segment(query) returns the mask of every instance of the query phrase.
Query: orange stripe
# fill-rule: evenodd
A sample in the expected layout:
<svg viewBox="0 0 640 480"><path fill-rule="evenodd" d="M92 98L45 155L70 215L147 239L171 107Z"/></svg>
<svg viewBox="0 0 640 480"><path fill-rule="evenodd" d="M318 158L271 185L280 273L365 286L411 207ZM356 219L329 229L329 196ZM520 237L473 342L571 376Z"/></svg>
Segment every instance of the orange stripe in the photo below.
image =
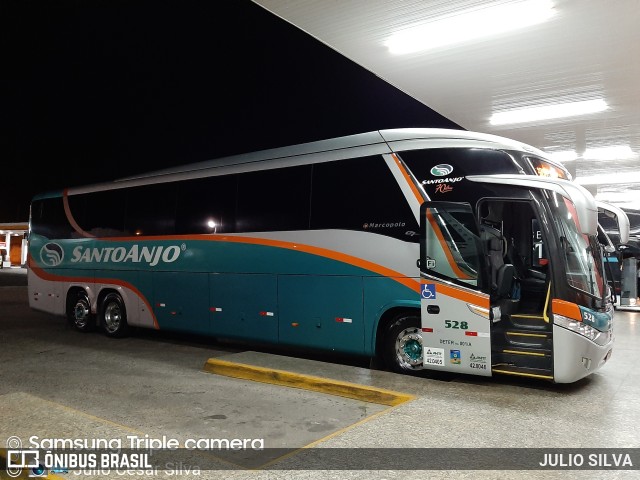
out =
<svg viewBox="0 0 640 480"><path fill-rule="evenodd" d="M578 321L582 321L582 318L580 310L577 304L558 299L552 299L552 312L555 314L561 315Z"/></svg>
<svg viewBox="0 0 640 480"><path fill-rule="evenodd" d="M489 309L490 305L489 295L480 293L470 292L435 280L433 281L428 281L423 279L420 284L433 283L437 284L436 292L465 302L473 304L477 306Z"/></svg>
<svg viewBox="0 0 640 480"><path fill-rule="evenodd" d="M184 240L224 242L252 244L292 250L306 253L331 259L367 270L389 278L405 286L418 293L420 292L419 281L403 274L378 264L340 252L315 246L285 241L251 237L219 235L185 235L183 236L158 236L150 237L156 240ZM102 241L125 241L127 240L139 242L141 237L134 237L101 238Z"/></svg>
<svg viewBox="0 0 640 480"><path fill-rule="evenodd" d="M149 302L143 294L133 285L127 282L115 279L106 279L102 282L90 277L73 277L57 275L49 273L36 265L35 262L31 261L31 254L28 257L28 264L29 268L35 275L44 280L57 282L62 281L73 283L81 283L85 284L98 283L105 283L117 285L130 289L143 301L152 316L155 330L160 328L153 310Z"/></svg>
<svg viewBox="0 0 640 480"><path fill-rule="evenodd" d="M438 225L430 211L427 211L427 217L435 233L449 263L451 268L458 278L463 279L470 279L473 278L463 272L462 272L455 261L449 248Z"/></svg>
<svg viewBox="0 0 640 480"><path fill-rule="evenodd" d="M426 197L422 194L420 192L402 163L395 153L390 154L398 166L400 171L404 177L407 183L410 187L413 193L419 204L423 203Z"/></svg>
<svg viewBox="0 0 640 480"><path fill-rule="evenodd" d="M332 259L337 261L355 266L390 278L419 293L419 285L418 281L386 267L369 261L340 252L313 246L283 241L248 237L223 237L219 239L217 238L210 240L215 240L239 243L244 243L262 245L293 250Z"/></svg>
<svg viewBox="0 0 640 480"><path fill-rule="evenodd" d="M378 274L389 278L418 293L420 292L420 285L418 280L404 275L398 272L378 264L340 252L314 246L278 240L249 237L197 235L187 235L183 236L154 236L153 240L177 240L212 241L253 244L287 249L302 252L327 258L352 265ZM38 276L47 280L57 280L78 281L77 277L64 277L50 274L36 266L33 272L38 272ZM133 290L139 294L141 299L149 306L149 310L152 314L157 329L157 321L148 301L134 286L125 282L111 281L109 283L119 284ZM142 237L101 238L102 241L140 241ZM84 280L94 282L93 278ZM35 266L35 262L28 262L32 264Z"/></svg>

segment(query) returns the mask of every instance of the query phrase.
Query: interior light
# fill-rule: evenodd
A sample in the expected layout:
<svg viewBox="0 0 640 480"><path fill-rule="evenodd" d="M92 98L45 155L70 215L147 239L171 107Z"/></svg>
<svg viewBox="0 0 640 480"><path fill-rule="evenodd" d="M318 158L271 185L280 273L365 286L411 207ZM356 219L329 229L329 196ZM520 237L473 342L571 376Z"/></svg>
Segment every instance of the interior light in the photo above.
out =
<svg viewBox="0 0 640 480"><path fill-rule="evenodd" d="M549 157L553 160L561 162L573 161L578 158L577 152L573 150L565 150L567 151L562 151L548 152Z"/></svg>
<svg viewBox="0 0 640 480"><path fill-rule="evenodd" d="M385 43L390 52L394 54L404 54L441 47L449 44L460 43L478 38L502 33L540 23L550 18L555 13L553 1L549 0L526 0L511 3L467 10L455 15L439 18L421 25L404 29L392 35Z"/></svg>
<svg viewBox="0 0 640 480"><path fill-rule="evenodd" d="M602 99L589 100L573 102L551 104L512 110L495 113L491 116L490 121L491 125L499 125L530 122L596 113L607 109L609 105Z"/></svg>
<svg viewBox="0 0 640 480"><path fill-rule="evenodd" d="M582 157L586 159L609 160L613 160L633 158L638 155L634 153L628 145L621 145L619 146L614 146L594 148L587 148Z"/></svg>

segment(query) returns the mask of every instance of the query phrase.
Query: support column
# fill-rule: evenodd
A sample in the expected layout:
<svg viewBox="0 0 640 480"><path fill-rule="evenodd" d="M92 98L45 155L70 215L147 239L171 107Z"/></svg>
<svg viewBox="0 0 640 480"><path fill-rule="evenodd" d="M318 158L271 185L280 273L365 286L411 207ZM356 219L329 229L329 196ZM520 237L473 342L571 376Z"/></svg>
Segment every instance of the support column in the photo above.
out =
<svg viewBox="0 0 640 480"><path fill-rule="evenodd" d="M9 231L6 235L6 248L7 256L6 254L7 261L4 266L6 267L10 267L11 265L10 249L11 243L11 234Z"/></svg>

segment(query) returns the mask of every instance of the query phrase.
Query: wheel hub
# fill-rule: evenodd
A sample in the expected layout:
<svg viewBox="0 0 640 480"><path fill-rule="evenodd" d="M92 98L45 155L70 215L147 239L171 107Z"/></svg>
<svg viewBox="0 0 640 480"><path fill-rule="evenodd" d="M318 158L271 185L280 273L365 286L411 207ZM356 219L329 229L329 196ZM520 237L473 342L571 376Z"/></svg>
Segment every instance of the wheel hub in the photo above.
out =
<svg viewBox="0 0 640 480"><path fill-rule="evenodd" d="M105 309L104 318L107 328L110 332L114 332L119 328L121 320L121 315L120 308L116 305L110 305Z"/></svg>
<svg viewBox="0 0 640 480"><path fill-rule="evenodd" d="M404 330L398 335L396 343L396 352L400 365L406 369L415 369L421 366L423 361L422 342L422 337L418 328L409 328Z"/></svg>

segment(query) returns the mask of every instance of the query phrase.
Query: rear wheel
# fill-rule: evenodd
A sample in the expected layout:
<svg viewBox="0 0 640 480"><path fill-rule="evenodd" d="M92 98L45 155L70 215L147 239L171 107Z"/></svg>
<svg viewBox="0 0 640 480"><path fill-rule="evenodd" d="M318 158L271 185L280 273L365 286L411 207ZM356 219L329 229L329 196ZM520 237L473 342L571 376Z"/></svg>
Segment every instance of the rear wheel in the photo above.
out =
<svg viewBox="0 0 640 480"><path fill-rule="evenodd" d="M67 318L69 323L77 330L83 332L88 332L95 329L95 319L91 312L91 307L89 298L87 294L84 290L79 290L70 298L67 310Z"/></svg>
<svg viewBox="0 0 640 480"><path fill-rule="evenodd" d="M416 371L422 369L423 362L422 339L419 316L414 313L405 313L397 316L389 326L383 339L383 349L382 354L386 367L395 372L402 373L407 373Z"/></svg>
<svg viewBox="0 0 640 480"><path fill-rule="evenodd" d="M127 336L130 332L130 328L127 322L126 309L122 297L117 293L113 292L106 295L101 303L100 312L100 321L103 332L110 337L120 338Z"/></svg>

